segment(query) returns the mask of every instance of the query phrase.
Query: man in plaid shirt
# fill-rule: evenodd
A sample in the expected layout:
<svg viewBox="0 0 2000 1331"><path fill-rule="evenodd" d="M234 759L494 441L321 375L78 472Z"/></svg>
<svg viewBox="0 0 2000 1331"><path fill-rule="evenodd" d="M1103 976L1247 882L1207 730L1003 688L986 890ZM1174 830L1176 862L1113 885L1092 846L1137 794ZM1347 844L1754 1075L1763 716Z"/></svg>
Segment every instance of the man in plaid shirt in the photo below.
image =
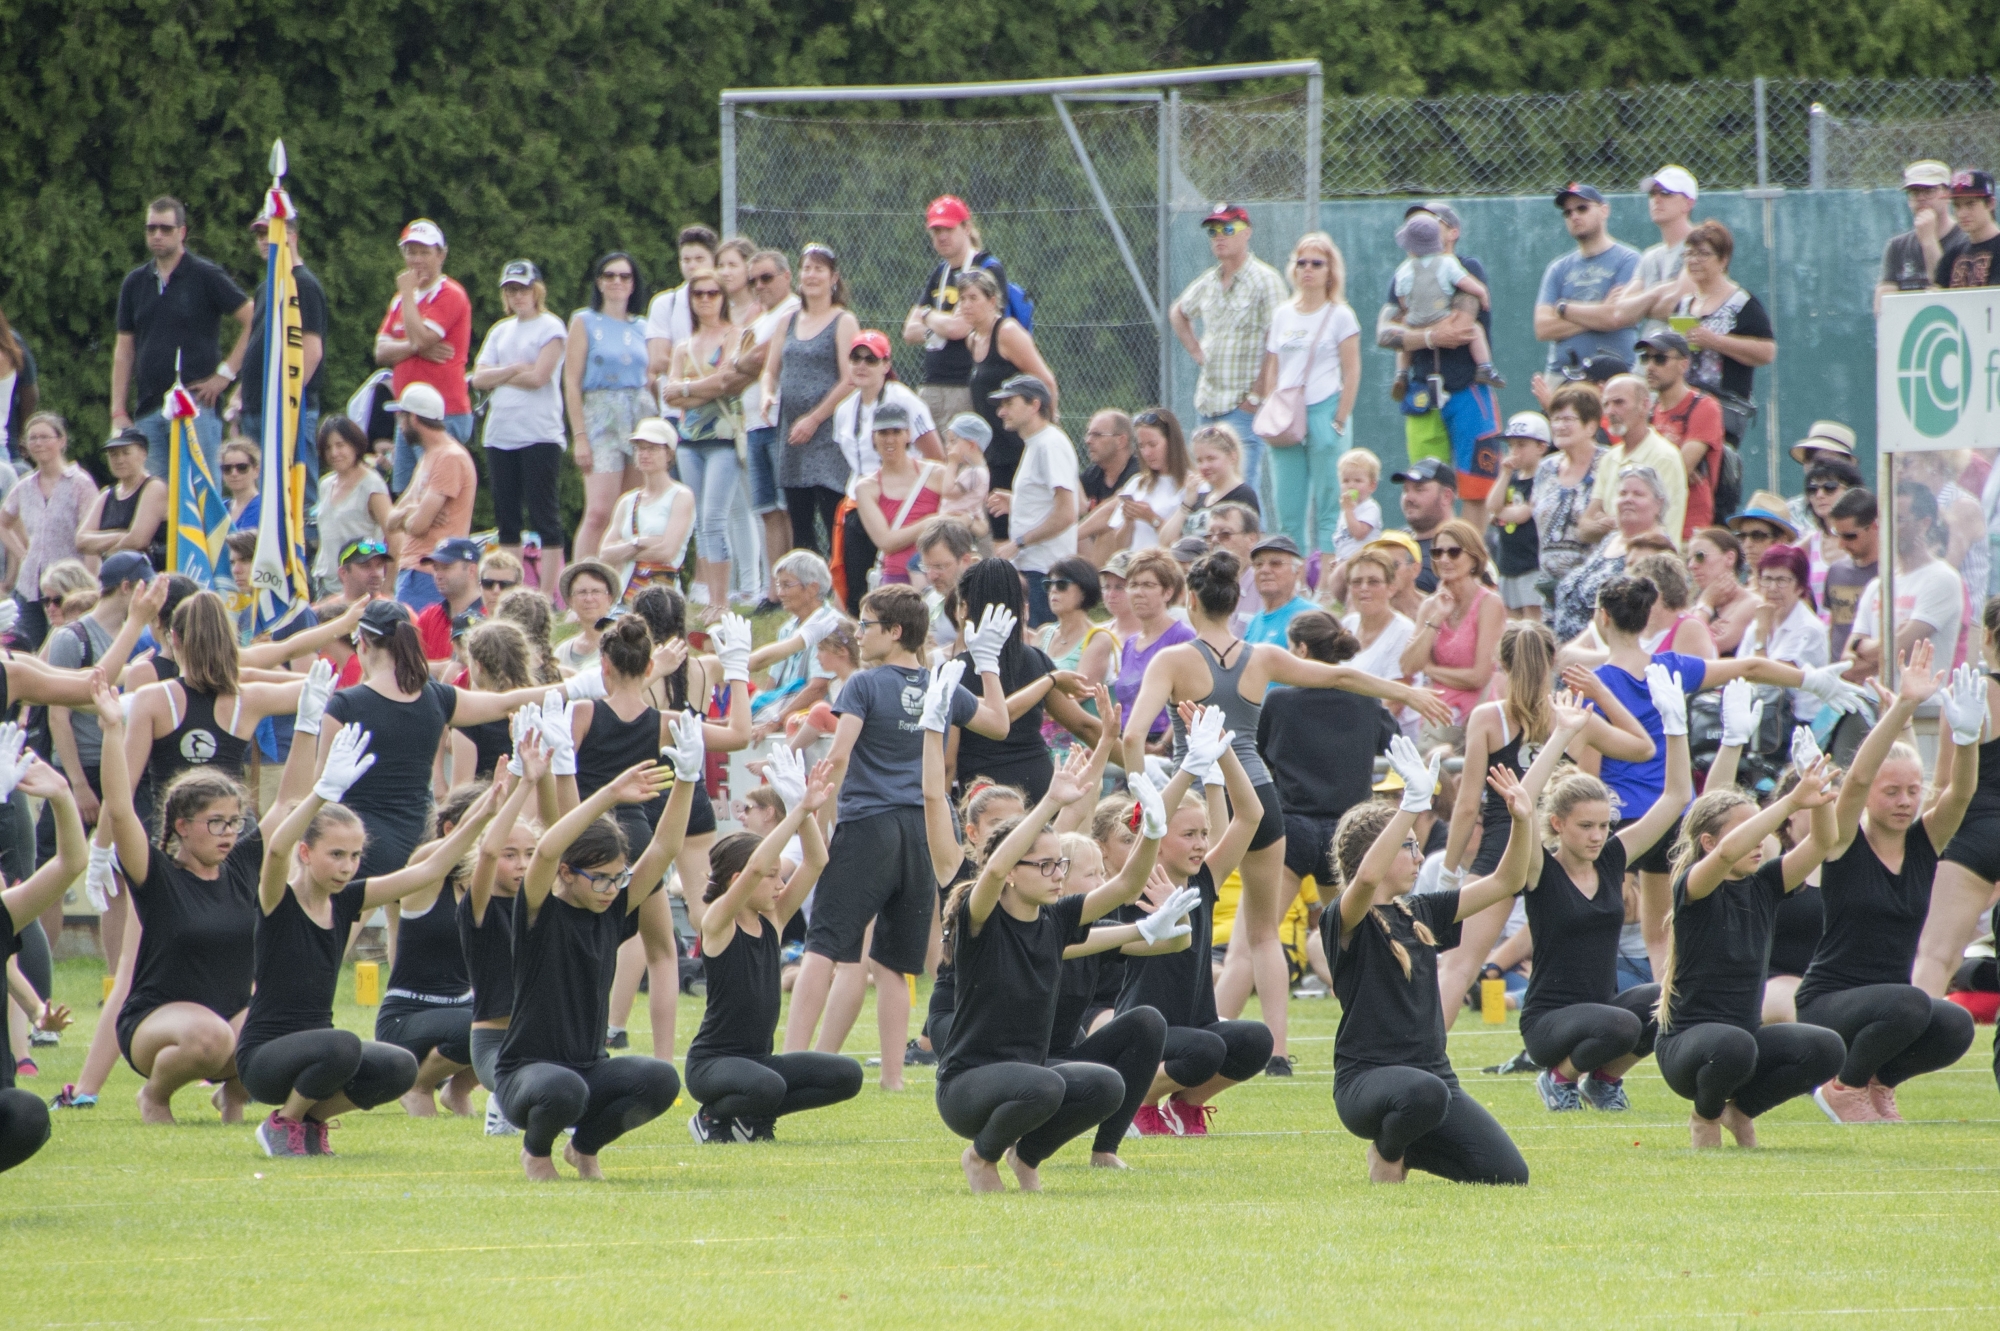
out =
<svg viewBox="0 0 2000 1331"><path fill-rule="evenodd" d="M1251 392L1261 368L1269 326L1276 307L1291 295L1282 275L1250 253L1251 227L1248 211L1240 205L1220 201L1202 221L1217 263L1190 283L1170 309L1170 319L1177 336L1201 370L1194 400L1201 425L1228 424L1242 442L1244 477L1262 493L1264 446L1251 427L1262 398ZM1192 323L1202 320L1202 336L1198 340Z"/></svg>

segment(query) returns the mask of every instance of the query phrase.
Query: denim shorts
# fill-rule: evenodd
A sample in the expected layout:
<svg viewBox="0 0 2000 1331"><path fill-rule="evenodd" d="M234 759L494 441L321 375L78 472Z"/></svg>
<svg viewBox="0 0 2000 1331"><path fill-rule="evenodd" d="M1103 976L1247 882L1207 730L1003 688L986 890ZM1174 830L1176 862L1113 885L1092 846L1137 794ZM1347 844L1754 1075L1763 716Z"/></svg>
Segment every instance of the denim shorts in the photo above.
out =
<svg viewBox="0 0 2000 1331"><path fill-rule="evenodd" d="M745 439L750 477L750 500L752 511L758 514L783 510L784 503L776 481L780 445L777 426L749 430Z"/></svg>

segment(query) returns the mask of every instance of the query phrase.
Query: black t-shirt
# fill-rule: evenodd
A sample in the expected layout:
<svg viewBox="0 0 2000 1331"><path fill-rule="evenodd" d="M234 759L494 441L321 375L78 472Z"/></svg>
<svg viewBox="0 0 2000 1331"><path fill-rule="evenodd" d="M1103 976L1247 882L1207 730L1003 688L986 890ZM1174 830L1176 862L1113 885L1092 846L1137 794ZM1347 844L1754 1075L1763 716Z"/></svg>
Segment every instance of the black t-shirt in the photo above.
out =
<svg viewBox="0 0 2000 1331"><path fill-rule="evenodd" d="M1965 288L2000 285L2000 243L2000 234L1986 240L1977 242L1967 241L1963 248L1944 253L1941 257L1934 276L1937 285L1948 288Z"/></svg>
<svg viewBox="0 0 2000 1331"><path fill-rule="evenodd" d="M1379 700L1338 689L1275 688L1267 692L1258 721L1257 747L1276 785L1285 813L1335 821L1349 809L1372 798L1374 755L1386 752L1391 738L1397 733L1394 722Z"/></svg>
<svg viewBox="0 0 2000 1331"><path fill-rule="evenodd" d="M1933 274L1923 257L1921 242L1914 229L1892 237L1886 244L1880 280L1894 284L1901 291L1925 290L1930 286ZM1963 229L1954 225L1940 240L1941 258L1948 259L1964 248L1968 242Z"/></svg>
<svg viewBox="0 0 2000 1331"><path fill-rule="evenodd" d="M933 335L927 342L924 357L922 381L926 385L961 386L968 384L972 362L965 340L942 341ZM918 306L953 314L957 312L959 292L957 278L965 269L952 269L948 263L940 261L933 267L928 282L915 301ZM1002 262L984 251L974 253L971 266L981 268L991 274L999 288L1003 315L1005 308L1007 280ZM933 347L930 343L939 341L941 345Z"/></svg>
<svg viewBox="0 0 2000 1331"><path fill-rule="evenodd" d="M258 883L264 854L261 833L248 830L232 849L215 881L196 877L156 846L150 852L146 879L133 890L133 906L143 930L132 985L120 1018L135 1021L170 1001L199 1003L229 1021L250 1003L259 914Z"/></svg>
<svg viewBox="0 0 2000 1331"><path fill-rule="evenodd" d="M255 938L255 991L238 1045L239 1057L276 1038L297 1032L328 1029L334 1025L332 1010L342 960L349 938L350 928L363 914L367 880L358 878L330 897L331 928L323 926L306 912L294 890L288 888L272 911L258 919Z"/></svg>
<svg viewBox="0 0 2000 1331"><path fill-rule="evenodd" d="M1419 548L1420 570L1415 580L1414 586L1418 591L1428 595L1436 591L1439 584L1433 565L1431 550L1435 535L1419 536L1412 530L1409 535L1415 538Z"/></svg>
<svg viewBox="0 0 2000 1331"><path fill-rule="evenodd" d="M1142 1005L1158 1009L1171 1027L1207 1027L1219 1020L1214 999L1211 965L1213 912L1217 894L1211 871L1205 863L1185 884L1200 891L1201 903L1187 918L1192 929L1191 946L1183 951L1158 956L1124 956L1124 984L1115 1007L1120 1015ZM1121 908L1116 914L1121 922L1136 923L1152 910L1142 900Z"/></svg>
<svg viewBox="0 0 2000 1331"><path fill-rule="evenodd" d="M317 277L302 263L292 269L297 287L302 332L322 338L322 359L306 385L304 404L309 409L319 408L326 372L325 341L329 326L326 295ZM239 380L245 413L261 413L264 378L264 334L268 285L268 281L259 284L254 297L254 312L246 353Z"/></svg>
<svg viewBox="0 0 2000 1331"><path fill-rule="evenodd" d="M960 731L957 759L957 777L962 783L981 775L995 775L1024 762L1051 762L1048 747L1041 734L1045 706L1040 701L1011 723L1007 736L997 742L966 728ZM1050 657L1040 648L1025 643L1019 652L1004 651L1000 660L1002 692L1009 695L1054 672L1055 667ZM958 658L965 664L966 680L977 681L978 675L969 651Z"/></svg>
<svg viewBox="0 0 2000 1331"><path fill-rule="evenodd" d="M467 893L456 902L455 917L469 981L473 990L473 1021L487 1021L509 1016L513 1007L512 898L490 895L482 922L474 923L471 893Z"/></svg>
<svg viewBox="0 0 2000 1331"><path fill-rule="evenodd" d="M1082 923L1083 893L1065 896L1039 909L1034 921L1019 921L997 904L977 934L970 929L970 894L954 916L953 963L957 989L955 1015L939 1067L939 1087L960 1073L996 1063L1019 1062L1040 1065L1046 1062L1065 948L1088 938L1088 928Z"/></svg>
<svg viewBox="0 0 2000 1331"><path fill-rule="evenodd" d="M1108 478L1103 467L1093 462L1081 471L1080 480L1085 496L1092 506L1101 503L1116 493L1134 476L1141 470L1142 464L1136 453L1129 453L1124 467L1116 478Z"/></svg>
<svg viewBox="0 0 2000 1331"><path fill-rule="evenodd" d="M116 331L134 336L130 410L134 418L158 411L175 378L178 352L182 382L189 385L212 375L225 354L220 345L220 325L249 299L219 265L185 250L162 289L156 268L150 260L128 273L121 286L116 313Z"/></svg>
<svg viewBox="0 0 2000 1331"><path fill-rule="evenodd" d="M1345 948L1340 947L1341 912L1335 900L1321 916L1322 943L1331 964L1333 988L1342 1010L1335 1046L1336 1081L1342 1073L1387 1066L1419 1067L1456 1086L1448 1054L1437 980L1436 954L1458 946L1461 930L1456 918L1461 893L1452 890L1406 896L1389 905L1373 907L1352 933ZM1407 978L1391 946L1392 939L1401 945L1411 962ZM1428 928L1436 944L1423 943L1414 930L1419 921Z"/></svg>
<svg viewBox="0 0 2000 1331"><path fill-rule="evenodd" d="M1824 931L1825 913L1823 894L1819 885L1804 884L1787 895L1777 910L1768 974L1803 977L1810 965Z"/></svg>
<svg viewBox="0 0 2000 1331"><path fill-rule="evenodd" d="M1539 568L1539 543L1536 525L1532 517L1510 527L1503 525L1498 528L1497 570L1501 576L1519 576L1537 573ZM1507 488L1507 504L1532 503L1533 475L1523 476L1511 473Z"/></svg>
<svg viewBox="0 0 2000 1331"><path fill-rule="evenodd" d="M1795 997L1801 1006L1818 997L1868 985L1909 983L1918 943L1928 912L1939 855L1920 817L1905 833L1903 862L1898 872L1891 874L1860 830L1843 856L1825 862L1820 870L1825 929Z"/></svg>
<svg viewBox="0 0 2000 1331"><path fill-rule="evenodd" d="M1244 505L1261 515L1261 506L1256 489L1249 481L1245 480L1224 494L1218 495L1211 494L1204 504L1203 508L1212 508L1220 503L1231 502Z"/></svg>
<svg viewBox="0 0 2000 1331"><path fill-rule="evenodd" d="M1762 1001L1777 909L1784 896L1782 858L1772 858L1746 878L1726 881L1704 899L1690 901L1686 894L1687 872L1677 875L1673 883L1672 945L1673 949L1672 993L1661 1035L1703 1023L1721 1023L1752 1032L1761 1026Z"/></svg>
<svg viewBox="0 0 2000 1331"><path fill-rule="evenodd" d="M391 998L417 994L428 1000L471 1001L472 991L454 908L456 868L431 906L421 914L413 915L399 908L395 956L388 983Z"/></svg>
<svg viewBox="0 0 2000 1331"><path fill-rule="evenodd" d="M979 865L967 855L948 884L941 885L939 890L942 930L945 942L944 955L937 966L928 1011L930 1018L950 1015L955 1011L956 1001L955 979L951 961L953 920L944 913L943 907L951 892L961 884L975 878L979 871Z"/></svg>
<svg viewBox="0 0 2000 1331"><path fill-rule="evenodd" d="M1446 392L1462 391L1472 385L1476 376L1477 366L1470 343L1460 347L1432 349L1419 348L1410 353L1410 373L1413 380L1423 379L1434 373L1440 375ZM1476 257L1454 255L1471 276L1490 287L1483 265ZM1488 332L1490 346L1491 310L1482 308L1477 316L1477 323ZM1386 300L1391 305L1397 304L1392 276Z"/></svg>
<svg viewBox="0 0 2000 1331"><path fill-rule="evenodd" d="M357 725L370 732L374 764L349 790L342 801L362 818L369 835L369 867L402 867L423 836L432 805L431 783L433 763L441 736L455 713L457 691L449 685L427 680L420 695L409 702L396 702L363 683L334 693L327 703L326 716L342 723Z"/></svg>
<svg viewBox="0 0 2000 1331"><path fill-rule="evenodd" d="M515 1009L498 1057L497 1072L503 1077L531 1063L549 1063L583 1072L609 1057L603 1047L608 1021L608 999L618 947L627 933L629 891L622 889L601 914L571 904L550 892L530 924L525 891L513 898L514 971ZM488 909L506 904L496 900Z"/></svg>
<svg viewBox="0 0 2000 1331"><path fill-rule="evenodd" d="M1524 1027L1544 1015L1576 1004L1607 1004L1618 991L1616 976L1619 946L1625 920L1623 885L1627 859L1623 842L1615 835L1609 837L1596 863L1597 886L1594 897L1585 898L1554 853L1545 853L1540 876L1525 894L1524 905L1534 947L1533 964L1520 1018Z"/></svg>
<svg viewBox="0 0 2000 1331"><path fill-rule="evenodd" d="M771 919L759 916L760 934L752 937L739 925L730 944L717 954L703 950L702 965L706 986L706 1004L703 1019L685 1057L689 1064L706 1058L729 1057L762 1058L770 1055L782 1001L781 976L781 930Z"/></svg>
<svg viewBox="0 0 2000 1331"><path fill-rule="evenodd" d="M1753 395L1755 366L1726 356L1696 349L1688 374L1689 382L1702 389L1730 394L1747 401ZM1774 338L1774 329L1767 311L1758 298L1745 292L1747 299L1736 312L1731 326L1723 331L1732 335L1762 338Z"/></svg>
<svg viewBox="0 0 2000 1331"><path fill-rule="evenodd" d="M1096 953L1063 961L1050 1035L1048 1056L1052 1061L1068 1058L1083 1036L1082 1026L1085 1014L1095 1003L1095 995L1100 982L1100 961L1107 953Z"/></svg>

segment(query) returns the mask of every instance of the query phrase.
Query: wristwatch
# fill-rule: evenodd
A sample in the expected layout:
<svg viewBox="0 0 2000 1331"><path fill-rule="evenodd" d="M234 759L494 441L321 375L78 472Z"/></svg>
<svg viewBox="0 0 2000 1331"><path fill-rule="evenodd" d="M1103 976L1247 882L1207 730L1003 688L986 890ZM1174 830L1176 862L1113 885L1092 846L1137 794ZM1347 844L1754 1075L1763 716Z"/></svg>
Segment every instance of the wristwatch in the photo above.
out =
<svg viewBox="0 0 2000 1331"><path fill-rule="evenodd" d="M1567 301L1563 300L1558 302L1556 306L1557 313L1560 318L1567 318Z"/></svg>
<svg viewBox="0 0 2000 1331"><path fill-rule="evenodd" d="M1265 401L1264 396L1255 392L1245 393L1244 400L1254 407L1260 407Z"/></svg>

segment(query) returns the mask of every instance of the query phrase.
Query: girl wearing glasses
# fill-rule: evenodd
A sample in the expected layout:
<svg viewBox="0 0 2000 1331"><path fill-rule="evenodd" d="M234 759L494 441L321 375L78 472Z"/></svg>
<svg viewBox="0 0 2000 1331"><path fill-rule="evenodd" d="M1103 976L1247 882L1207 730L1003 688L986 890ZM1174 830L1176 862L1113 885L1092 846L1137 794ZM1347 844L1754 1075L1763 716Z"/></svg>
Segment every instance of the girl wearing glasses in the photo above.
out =
<svg viewBox="0 0 2000 1331"><path fill-rule="evenodd" d="M1507 615L1503 599L1488 585L1486 548L1477 527L1461 518L1445 522L1432 537L1431 560L1440 585L1419 607L1412 639L1403 650L1400 665L1405 676L1424 675L1453 713L1451 725L1461 728L1491 686Z"/></svg>
<svg viewBox="0 0 2000 1331"><path fill-rule="evenodd" d="M1827 626L1820 620L1810 587L1809 565L1805 551L1798 546L1776 544L1765 550L1757 565L1757 589L1762 602L1744 636L1740 650L1745 657L1759 656L1808 669L1826 665L1830 659ZM1819 700L1801 689L1793 689L1793 716L1801 723L1810 724L1819 711Z"/></svg>
<svg viewBox="0 0 2000 1331"><path fill-rule="evenodd" d="M400 554L401 532L395 533L392 546L384 537L384 527L392 507L387 485L377 470L367 464L369 449L363 428L342 414L327 417L319 429L318 456L327 469L319 484L318 528L320 544L313 571L322 596L336 596L342 591L338 575L341 553L353 542L381 542L393 566Z"/></svg>
<svg viewBox="0 0 2000 1331"><path fill-rule="evenodd" d="M690 337L675 343L662 403L679 414L677 458L682 478L695 493L698 516L696 527L697 582L710 606L727 606L732 556L726 537L731 504L736 502L741 482L736 445L744 431L740 394L747 381L736 369L733 361L742 337L728 316L728 295L719 276L713 273L690 278L686 290L693 323Z"/></svg>

